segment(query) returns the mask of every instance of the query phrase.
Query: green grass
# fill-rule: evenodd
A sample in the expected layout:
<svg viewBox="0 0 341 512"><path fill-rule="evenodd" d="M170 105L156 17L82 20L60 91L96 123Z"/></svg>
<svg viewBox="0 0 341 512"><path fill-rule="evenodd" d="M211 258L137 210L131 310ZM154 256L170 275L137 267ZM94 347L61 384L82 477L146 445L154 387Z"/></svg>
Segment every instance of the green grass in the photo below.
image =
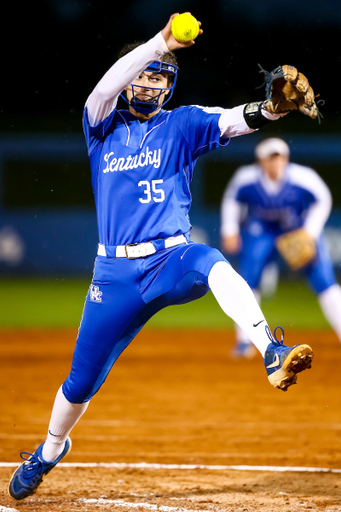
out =
<svg viewBox="0 0 341 512"><path fill-rule="evenodd" d="M0 281L0 327L14 328L45 327L53 328L64 327L78 327L82 312L85 297L90 280L73 279L4 279ZM315 297L303 282L281 282L275 297L263 301L262 308L267 319L272 328L280 325L285 328L306 329L319 329L328 327ZM147 324L149 328L233 328L233 323L220 309L210 291L205 297L186 305L169 307L159 313Z"/></svg>
<svg viewBox="0 0 341 512"><path fill-rule="evenodd" d="M88 280L74 279L10 279L0 280L0 327L71 327L78 326L89 284Z"/></svg>

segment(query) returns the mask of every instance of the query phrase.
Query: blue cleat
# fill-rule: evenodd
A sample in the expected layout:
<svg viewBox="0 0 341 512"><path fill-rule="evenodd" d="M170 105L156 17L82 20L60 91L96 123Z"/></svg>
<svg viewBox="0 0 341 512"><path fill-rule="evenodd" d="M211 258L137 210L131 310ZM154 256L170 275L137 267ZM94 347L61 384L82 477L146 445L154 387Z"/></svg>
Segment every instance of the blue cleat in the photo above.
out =
<svg viewBox="0 0 341 512"><path fill-rule="evenodd" d="M231 351L230 356L233 359L239 359L243 358L246 359L250 359L254 358L257 352L254 345L253 345L251 341L250 343L244 342L237 342Z"/></svg>
<svg viewBox="0 0 341 512"><path fill-rule="evenodd" d="M36 492L37 489L42 482L44 476L48 474L67 454L71 449L72 444L70 438L67 438L63 452L60 455L55 461L49 462L44 461L42 457L42 451L44 443L42 443L36 451L32 454L25 452L20 453L21 458L25 460L14 473L9 484L9 493L15 500L21 500ZM28 460L22 455L29 455Z"/></svg>
<svg viewBox="0 0 341 512"><path fill-rule="evenodd" d="M271 341L266 350L264 359L264 363L268 376L269 382L275 387L287 392L288 387L297 383L297 374L303 370L311 368L312 359L314 355L313 351L309 345L302 344L291 347L283 345L284 331L281 327L276 327L273 339L270 329L266 325L268 337ZM279 328L282 332L281 341L277 340L276 331Z"/></svg>

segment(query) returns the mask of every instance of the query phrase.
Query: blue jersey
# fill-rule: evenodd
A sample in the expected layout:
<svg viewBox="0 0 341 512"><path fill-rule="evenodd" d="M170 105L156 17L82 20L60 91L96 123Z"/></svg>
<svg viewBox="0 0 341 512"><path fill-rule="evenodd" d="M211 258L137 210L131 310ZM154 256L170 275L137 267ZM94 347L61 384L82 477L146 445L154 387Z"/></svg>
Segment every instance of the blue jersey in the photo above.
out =
<svg viewBox="0 0 341 512"><path fill-rule="evenodd" d="M246 230L257 236L268 231L276 235L302 227L303 227L317 240L330 213L331 205L331 196L328 187L313 169L293 163L289 163L286 168L284 178L279 182L273 181L266 177L261 168L256 164L240 168L234 175L225 192L222 207L223 224L222 229L223 235L233 234L238 231L236 227L236 223L243 223Z"/></svg>
<svg viewBox="0 0 341 512"><path fill-rule="evenodd" d="M89 153L98 224L100 243L111 246L143 242L187 233L191 228L188 214L191 206L190 186L196 161L199 156L228 143L228 139L221 140L221 131L218 125L220 113L215 109L193 106L185 106L172 111L163 110L148 120L142 123L127 110L114 110L108 118L93 127L88 122L87 109L84 110L83 125Z"/></svg>

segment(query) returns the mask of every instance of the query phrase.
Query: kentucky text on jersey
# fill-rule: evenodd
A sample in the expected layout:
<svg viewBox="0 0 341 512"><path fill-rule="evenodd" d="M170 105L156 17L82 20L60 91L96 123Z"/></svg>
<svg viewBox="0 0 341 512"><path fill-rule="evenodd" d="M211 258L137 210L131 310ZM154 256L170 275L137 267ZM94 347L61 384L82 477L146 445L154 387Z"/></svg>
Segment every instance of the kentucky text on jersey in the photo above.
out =
<svg viewBox="0 0 341 512"><path fill-rule="evenodd" d="M139 155L124 157L120 157L118 158L114 157L114 152L106 153L104 156L104 160L107 164L103 171L104 173L120 171L126 171L144 167L150 165L156 168L159 168L161 163L161 149L150 151L148 145L146 150Z"/></svg>
<svg viewBox="0 0 341 512"><path fill-rule="evenodd" d="M194 106L186 106L170 111L162 110L150 119L141 123L128 111L114 109L108 117L93 127L89 123L86 107L84 113L83 124L89 152L93 187L97 214L100 243L109 246L123 245L170 237L188 233L191 228L189 213L191 202L190 184L198 157L228 143L230 139L221 136L221 129L219 125L221 111Z"/></svg>

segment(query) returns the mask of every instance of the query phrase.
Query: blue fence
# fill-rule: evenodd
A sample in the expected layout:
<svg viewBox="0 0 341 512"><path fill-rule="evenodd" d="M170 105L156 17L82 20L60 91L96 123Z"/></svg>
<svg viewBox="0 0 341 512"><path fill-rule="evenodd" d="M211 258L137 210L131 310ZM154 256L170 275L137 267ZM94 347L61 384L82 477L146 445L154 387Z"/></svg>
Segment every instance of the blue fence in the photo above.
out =
<svg viewBox="0 0 341 512"><path fill-rule="evenodd" d="M72 207L46 206L34 207L17 205L13 206L4 200L6 196L6 184L4 179L6 164L14 160L19 167L30 161L82 163L89 169L85 143L82 134L62 136L44 135L0 136L0 275L74 275L89 274L92 269L97 247L97 227L94 207ZM203 176L209 162L227 163L231 161L240 165L253 161L254 147L261 139L260 135L255 134L234 140L226 148L213 152L198 160L192 187L193 205L191 213L194 238L215 247L220 248L220 231L219 205L208 206L204 200ZM341 161L341 135L329 136L295 135L283 137L290 145L292 160L313 166L322 163L335 166L335 172ZM341 211L334 209L327 225L326 235L336 270L341 270ZM19 180L15 185L19 191L24 185ZM86 179L90 180L90 170Z"/></svg>

